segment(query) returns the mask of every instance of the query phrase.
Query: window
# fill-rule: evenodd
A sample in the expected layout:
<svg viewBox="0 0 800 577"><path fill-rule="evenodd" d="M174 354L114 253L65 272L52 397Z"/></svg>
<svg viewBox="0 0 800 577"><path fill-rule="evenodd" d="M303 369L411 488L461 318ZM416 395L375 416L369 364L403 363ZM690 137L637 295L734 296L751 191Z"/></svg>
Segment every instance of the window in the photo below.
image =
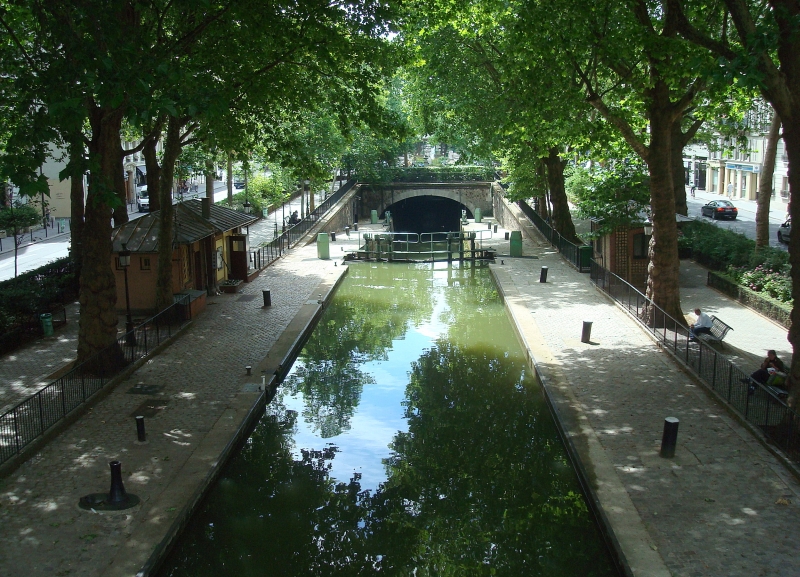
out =
<svg viewBox="0 0 800 577"><path fill-rule="evenodd" d="M640 233L633 236L633 258L643 259L648 257L648 248L650 239L650 235L645 235L644 233Z"/></svg>
<svg viewBox="0 0 800 577"><path fill-rule="evenodd" d="M151 270L151 261L150 257L141 256L140 259L140 270L147 271Z"/></svg>

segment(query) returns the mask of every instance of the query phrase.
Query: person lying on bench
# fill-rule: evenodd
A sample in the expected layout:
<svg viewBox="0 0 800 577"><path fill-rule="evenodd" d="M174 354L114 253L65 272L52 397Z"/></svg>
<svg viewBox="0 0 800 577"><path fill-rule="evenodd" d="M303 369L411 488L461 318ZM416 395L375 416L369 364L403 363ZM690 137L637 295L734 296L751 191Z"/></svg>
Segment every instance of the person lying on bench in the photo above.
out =
<svg viewBox="0 0 800 577"><path fill-rule="evenodd" d="M693 310L697 317L696 322L690 325L690 341L697 342L697 335L705 333L711 333L711 328L713 323L710 317L697 308Z"/></svg>

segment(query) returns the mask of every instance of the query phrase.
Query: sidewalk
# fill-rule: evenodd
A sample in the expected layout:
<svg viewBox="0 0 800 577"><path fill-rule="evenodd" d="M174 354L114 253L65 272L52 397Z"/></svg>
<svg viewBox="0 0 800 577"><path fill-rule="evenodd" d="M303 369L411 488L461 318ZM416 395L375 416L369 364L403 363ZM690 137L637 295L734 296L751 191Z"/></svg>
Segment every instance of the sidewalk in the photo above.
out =
<svg viewBox="0 0 800 577"><path fill-rule="evenodd" d="M682 370L623 312L590 284L588 275L576 272L543 240L524 239L524 258L499 257L492 267L522 339L543 378L546 392L562 419L569 441L581 455L583 468L634 575L717 576L800 575L798 508L800 485L762 444ZM314 313L346 267L317 259L314 244L294 250L265 270L239 294L209 298L209 306L173 344L152 359L0 484L0 575L41 575L132 576L144 563L216 463L238 425L259 397L260 371L274 366L276 348ZM764 345L785 339L785 330L697 282L699 272L687 264L683 309L707 308L734 326L728 338L732 349L762 358ZM126 489L143 500L136 508L115 514L96 514L76 507L81 495L108 490L108 461L120 459ZM668 461L657 456L664 420L669 415L681 420L676 457ZM147 420L148 443L137 444L133 415L159 402ZM594 321L590 345L580 341L583 320ZM501 228L491 242L503 256L509 253ZM261 308L260 291L271 289L273 307ZM153 385L157 392L148 396L139 395L134 385ZM548 283L538 283L540 266L549 266ZM355 243L355 239L337 235L337 244ZM244 365L253 365L253 376L245 376ZM37 354L27 349L18 356Z"/></svg>
<svg viewBox="0 0 800 577"><path fill-rule="evenodd" d="M764 446L658 347L634 321L566 263L548 245L524 239L524 255L538 255L538 260L504 258L505 266L494 265L508 308L544 380L546 390L561 419L571 443L581 456L587 477L635 575L713 576L800 575L800 559L797 555L800 484ZM697 303L734 324L732 346L761 360L767 347L785 340L786 330L702 285L692 287L692 301L683 293L684 309ZM675 459L663 459L658 455L665 417L681 420ZM580 342L583 320L593 320L590 344ZM537 272L541 266L549 266L548 283L540 285ZM693 281L692 274L684 274L682 280ZM687 273L697 265L687 263Z"/></svg>

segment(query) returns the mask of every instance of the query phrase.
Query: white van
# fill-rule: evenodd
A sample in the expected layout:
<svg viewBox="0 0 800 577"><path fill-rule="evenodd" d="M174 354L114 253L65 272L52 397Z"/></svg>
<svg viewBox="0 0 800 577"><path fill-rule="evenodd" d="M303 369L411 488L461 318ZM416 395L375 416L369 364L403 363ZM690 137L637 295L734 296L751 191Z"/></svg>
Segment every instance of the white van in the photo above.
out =
<svg viewBox="0 0 800 577"><path fill-rule="evenodd" d="M146 185L141 187L137 193L137 206L139 212L149 212L150 208L148 191Z"/></svg>

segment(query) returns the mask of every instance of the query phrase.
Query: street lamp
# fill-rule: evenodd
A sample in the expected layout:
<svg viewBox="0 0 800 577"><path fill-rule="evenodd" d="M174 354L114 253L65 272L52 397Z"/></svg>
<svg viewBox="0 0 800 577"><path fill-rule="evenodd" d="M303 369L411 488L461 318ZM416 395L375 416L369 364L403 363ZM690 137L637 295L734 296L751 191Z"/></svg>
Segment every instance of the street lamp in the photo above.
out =
<svg viewBox="0 0 800 577"><path fill-rule="evenodd" d="M250 214L252 209L252 206L247 199L246 199L243 205L244 210L246 214Z"/></svg>
<svg viewBox="0 0 800 577"><path fill-rule="evenodd" d="M653 232L653 226L651 222L650 221L646 221L643 225L643 231L646 236L651 236Z"/></svg>
<svg viewBox="0 0 800 577"><path fill-rule="evenodd" d="M132 320L130 305L129 293L128 276L127 271L130 264L130 260L131 252L126 247L126 243L122 243L122 250L119 254L119 262L124 272L126 307L126 344L129 346L136 346L136 341L134 328Z"/></svg>

